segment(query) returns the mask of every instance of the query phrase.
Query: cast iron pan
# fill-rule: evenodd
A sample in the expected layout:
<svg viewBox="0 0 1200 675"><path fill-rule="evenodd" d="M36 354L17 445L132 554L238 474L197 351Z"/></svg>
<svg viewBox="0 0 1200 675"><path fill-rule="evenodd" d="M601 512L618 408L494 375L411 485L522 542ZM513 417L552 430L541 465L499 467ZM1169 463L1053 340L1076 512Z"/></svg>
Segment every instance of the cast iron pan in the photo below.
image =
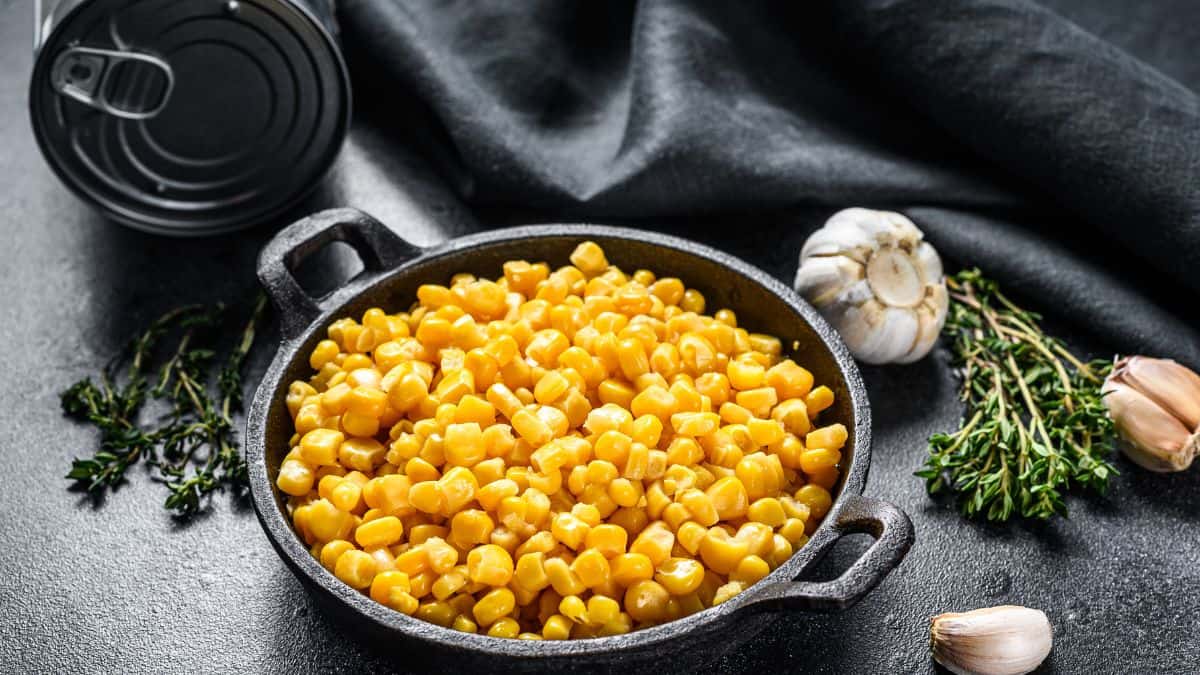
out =
<svg viewBox="0 0 1200 675"><path fill-rule="evenodd" d="M846 348L827 323L808 305L775 278L727 254L682 239L630 229L583 225L542 225L490 231L423 248L412 245L368 215L353 209L336 209L315 214L284 229L262 250L257 274L278 311L283 341L255 396L248 418L247 450L254 507L270 541L294 573L349 632L402 657L423 656L422 661L452 658L455 665L490 668L548 667L557 669L616 665L646 658L662 659L685 651L711 658L758 633L780 610L845 610L866 595L905 555L915 537L908 517L894 506L862 495L870 458L870 410L860 375ZM725 307L735 310L741 326L780 337L786 348L798 344L790 354L837 394L835 406L822 414L822 422L840 421L850 430L843 456L843 475L830 513L805 546L767 577L728 602L677 621L620 636L570 641L530 641L498 639L446 629L396 612L347 587L319 564L292 530L275 479L293 431L284 399L289 382L311 375L307 356L333 320L377 306L393 311L410 306L421 283L445 283L457 271L497 278L505 260L547 261L553 266L566 264L570 251L585 238L602 245L609 260L627 270L647 268L662 276L676 276L705 293L710 310ZM335 240L355 247L366 269L357 277L324 298L311 298L294 279L291 271L308 256ZM813 567L842 535L867 532L877 541L837 580L818 582L795 581Z"/></svg>

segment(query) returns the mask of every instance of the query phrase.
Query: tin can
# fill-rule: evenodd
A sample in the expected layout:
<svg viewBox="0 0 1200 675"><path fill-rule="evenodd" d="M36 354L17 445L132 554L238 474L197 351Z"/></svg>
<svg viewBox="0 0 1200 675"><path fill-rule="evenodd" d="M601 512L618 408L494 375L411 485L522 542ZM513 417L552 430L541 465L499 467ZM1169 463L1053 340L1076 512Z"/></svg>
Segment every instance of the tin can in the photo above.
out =
<svg viewBox="0 0 1200 675"><path fill-rule="evenodd" d="M64 0L54 3L37 1L34 47L36 55L29 93L30 118L40 147L49 164L69 188L116 220L145 231L180 236L213 234L258 224L281 214L312 189L334 161L349 125L351 100L349 77L337 44L330 0Z"/></svg>

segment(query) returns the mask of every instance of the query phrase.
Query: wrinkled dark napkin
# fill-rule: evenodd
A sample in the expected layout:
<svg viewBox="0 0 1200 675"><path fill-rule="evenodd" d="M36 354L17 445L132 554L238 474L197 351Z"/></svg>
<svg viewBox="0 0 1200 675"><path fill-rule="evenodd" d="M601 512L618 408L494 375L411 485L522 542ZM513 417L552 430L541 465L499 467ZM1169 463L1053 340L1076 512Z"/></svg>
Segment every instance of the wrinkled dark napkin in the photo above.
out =
<svg viewBox="0 0 1200 675"><path fill-rule="evenodd" d="M1193 90L1038 4L1016 0L846 0L806 3L708 2L511 2L405 3L382 0L341 0L338 17L356 86L356 104L376 109L389 124L410 132L466 202L481 209L517 209L547 220L650 222L664 218L735 218L751 237L756 223L776 222L788 210L873 206L900 209L912 217L948 260L948 268L978 264L1035 308L1079 328L1113 351L1167 355L1200 366L1200 101ZM1200 20L1196 10L1178 20Z"/></svg>

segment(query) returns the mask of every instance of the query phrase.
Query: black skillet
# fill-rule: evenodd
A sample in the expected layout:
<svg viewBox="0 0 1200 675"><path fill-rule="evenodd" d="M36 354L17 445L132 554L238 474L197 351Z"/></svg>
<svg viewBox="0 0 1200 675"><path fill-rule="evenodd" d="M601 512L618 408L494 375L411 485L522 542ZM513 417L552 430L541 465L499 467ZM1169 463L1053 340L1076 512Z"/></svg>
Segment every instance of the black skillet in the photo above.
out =
<svg viewBox="0 0 1200 675"><path fill-rule="evenodd" d="M612 667L684 653L714 656L760 632L778 611L828 611L846 609L866 595L900 562L914 540L912 525L904 513L888 503L862 496L870 459L871 422L867 396L857 368L842 341L818 313L778 280L741 260L687 240L639 230L585 225L541 225L489 231L424 248L408 243L373 218L352 208L320 212L283 229L266 246L259 257L258 276L278 311L282 342L256 393L248 416L247 451L254 508L273 546L304 585L352 633L400 657L422 655L414 660L488 669ZM502 274L502 262L517 258L565 265L570 251L585 238L601 244L609 260L627 270L646 268L661 276L675 276L704 293L710 309L729 307L747 329L778 336L795 359L835 392L836 404L822 415L822 423L841 422L850 430L842 461L843 474L831 510L807 544L769 576L723 604L673 622L619 636L571 641L508 640L454 631L395 612L343 584L319 564L291 528L284 507L286 497L275 486L277 471L293 431L284 399L289 382L311 375L307 357L333 319L361 315L368 308L407 309L421 283L445 283L459 271L495 278ZM308 256L335 240L354 246L365 266L364 273L323 298L312 298L299 286L291 272ZM865 532L877 541L836 580L819 582L794 581L810 570L840 537Z"/></svg>

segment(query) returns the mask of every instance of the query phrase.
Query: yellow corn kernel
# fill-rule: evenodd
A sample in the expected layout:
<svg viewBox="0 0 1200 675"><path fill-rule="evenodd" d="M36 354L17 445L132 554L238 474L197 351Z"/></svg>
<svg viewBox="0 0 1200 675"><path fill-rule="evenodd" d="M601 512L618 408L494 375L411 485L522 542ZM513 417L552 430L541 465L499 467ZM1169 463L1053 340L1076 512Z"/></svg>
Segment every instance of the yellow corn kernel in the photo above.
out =
<svg viewBox="0 0 1200 675"><path fill-rule="evenodd" d="M749 552L749 545L746 541L732 537L725 530L718 527L709 528L708 534L701 540L699 549L701 558L708 568L719 574L728 574L735 569L737 565Z"/></svg>
<svg viewBox="0 0 1200 675"><path fill-rule="evenodd" d="M772 497L763 497L751 504L747 513L747 518L751 521L764 524L770 527L778 527L782 525L787 517L780 501Z"/></svg>
<svg viewBox="0 0 1200 675"><path fill-rule="evenodd" d="M571 569L578 577L583 584L589 588L597 588L610 580L610 566L607 559L600 551L593 549L586 549L578 555L571 565Z"/></svg>
<svg viewBox="0 0 1200 675"><path fill-rule="evenodd" d="M771 367L767 372L765 378L765 384L776 389L780 399L803 398L808 395L812 388L813 376L809 371L803 368L789 358Z"/></svg>
<svg viewBox="0 0 1200 675"><path fill-rule="evenodd" d="M747 585L755 583L770 573L770 567L766 561L756 555L750 555L743 559L734 570L730 574L730 581L740 581Z"/></svg>
<svg viewBox="0 0 1200 675"><path fill-rule="evenodd" d="M687 552L694 556L698 553L701 541L708 532L708 528L695 521L690 521L682 524L676 532L676 537L678 544L684 548Z"/></svg>
<svg viewBox="0 0 1200 675"><path fill-rule="evenodd" d="M337 557L334 574L343 582L356 589L364 589L371 585L376 573L376 561L369 553L355 549L346 551Z"/></svg>
<svg viewBox="0 0 1200 675"><path fill-rule="evenodd" d="M356 549L350 541L335 539L324 544L320 550L319 560L324 567L332 572L334 571L337 560L341 555L347 551Z"/></svg>
<svg viewBox="0 0 1200 675"><path fill-rule="evenodd" d="M743 582L737 581L730 581L717 589L713 598L712 605L715 606L724 603L744 590L746 586Z"/></svg>
<svg viewBox="0 0 1200 675"><path fill-rule="evenodd" d="M559 613L576 623L581 624L587 622L587 612L586 605L582 599L575 595L569 595L562 598L559 604L558 609Z"/></svg>
<svg viewBox="0 0 1200 675"><path fill-rule="evenodd" d="M308 529L318 541L331 541L335 539L347 539L355 524L353 514L337 509L331 502L323 498L311 503L307 525Z"/></svg>
<svg viewBox="0 0 1200 675"><path fill-rule="evenodd" d="M720 520L732 520L745 515L749 505L749 500L746 488L736 476L726 476L715 481L705 492L712 501Z"/></svg>
<svg viewBox="0 0 1200 675"><path fill-rule="evenodd" d="M386 448L373 438L349 438L342 442L338 450L338 460L342 466L362 472L371 472L385 461Z"/></svg>
<svg viewBox="0 0 1200 675"><path fill-rule="evenodd" d="M827 491L832 490L837 483L840 474L837 467L828 467L812 472L807 472L807 478L810 484L816 485L826 489Z"/></svg>
<svg viewBox="0 0 1200 675"><path fill-rule="evenodd" d="M445 497L437 481L427 480L414 483L409 490L408 495L409 503L416 509L425 513L436 514L441 512L445 503Z"/></svg>
<svg viewBox="0 0 1200 675"><path fill-rule="evenodd" d="M630 553L640 553L649 558L652 564L656 566L669 557L675 540L675 534L662 522L652 524L640 532L629 548Z"/></svg>
<svg viewBox="0 0 1200 675"><path fill-rule="evenodd" d="M458 512L452 517L450 525L451 529L451 540L461 547L466 548L474 544L483 544L488 542L495 527L495 523L489 515L482 511L472 509Z"/></svg>
<svg viewBox="0 0 1200 675"><path fill-rule="evenodd" d="M523 588L533 591L541 591L550 585L550 580L544 568L545 560L544 551L527 552L520 556L515 567L515 582Z"/></svg>
<svg viewBox="0 0 1200 675"><path fill-rule="evenodd" d="M568 609L577 611L581 619L594 626L603 626L618 620L621 612L620 604L612 598L602 595L594 595L586 602L586 608L580 612L574 607L574 603L568 603ZM563 609L563 603L567 603L567 597L560 604L560 612L574 620L579 620Z"/></svg>
<svg viewBox="0 0 1200 675"><path fill-rule="evenodd" d="M444 601L449 599L460 590L467 586L469 580L466 574L461 571L452 568L452 569L440 575L434 582L431 587L431 592L436 599L440 601Z"/></svg>
<svg viewBox="0 0 1200 675"><path fill-rule="evenodd" d="M716 502L712 496L696 488L689 488L680 493L678 498L680 503L687 508L690 515L690 519L705 527L715 525L721 518Z"/></svg>
<svg viewBox="0 0 1200 675"><path fill-rule="evenodd" d="M808 507L813 518L818 519L823 518L830 508L832 504L832 497L827 489L818 485L809 484L803 486L796 491L795 496L796 501Z"/></svg>
<svg viewBox="0 0 1200 675"><path fill-rule="evenodd" d="M450 627L458 614L454 608L448 603L438 601L421 604L414 615L419 619L445 627Z"/></svg>
<svg viewBox="0 0 1200 675"><path fill-rule="evenodd" d="M450 627L461 632L474 633L478 632L478 625L464 615L458 614L454 619Z"/></svg>
<svg viewBox="0 0 1200 675"><path fill-rule="evenodd" d="M677 403L674 395L668 390L662 387L653 385L635 395L627 405L634 416L639 417L646 415L651 415L658 418L662 422L667 423L676 411Z"/></svg>
<svg viewBox="0 0 1200 675"><path fill-rule="evenodd" d="M778 398L774 389L769 387L762 387L738 392L735 398L736 403L751 412L753 416L761 418L769 418L771 409L778 403Z"/></svg>
<svg viewBox="0 0 1200 675"><path fill-rule="evenodd" d="M781 401L772 411L771 418L783 424L787 431L797 436L802 436L808 433L811 428L807 407L801 398L793 398Z"/></svg>
<svg viewBox="0 0 1200 675"><path fill-rule="evenodd" d="M314 473L311 468L300 459L290 459L282 462L276 483L280 490L289 495L300 497L306 494L312 490L314 481Z"/></svg>
<svg viewBox="0 0 1200 675"><path fill-rule="evenodd" d="M480 626L490 626L513 610L515 606L515 598L513 592L506 588L494 588L475 603L473 611L474 617Z"/></svg>
<svg viewBox="0 0 1200 675"><path fill-rule="evenodd" d="M786 432L782 424L776 420L760 419L755 418L748 421L746 424L749 434L757 446L765 446L774 444L782 441Z"/></svg>
<svg viewBox="0 0 1200 675"><path fill-rule="evenodd" d="M549 640L564 640L569 638L571 632L572 624L571 620L560 614L554 614L547 619L543 624L542 631L542 638Z"/></svg>
<svg viewBox="0 0 1200 675"><path fill-rule="evenodd" d="M621 586L629 586L638 581L652 579L654 572L654 564L647 555L639 553L622 553L610 559L610 573L613 580Z"/></svg>
<svg viewBox="0 0 1200 675"><path fill-rule="evenodd" d="M337 453L340 446L345 439L342 433L334 430L320 428L307 432L301 439L299 444L301 457L307 464L316 466L337 464Z"/></svg>
<svg viewBox="0 0 1200 675"><path fill-rule="evenodd" d="M841 449L847 439L848 435L847 429L844 425L837 423L814 430L808 433L805 438L805 444L806 448L811 449L821 448L833 450Z"/></svg>
<svg viewBox="0 0 1200 675"><path fill-rule="evenodd" d="M571 513L559 513L552 518L551 525L551 531L555 539L573 550L578 550L583 544L590 529L589 525Z"/></svg>
<svg viewBox="0 0 1200 675"><path fill-rule="evenodd" d="M536 382L533 392L535 400L544 405L550 405L564 396L571 387L571 383L564 375L557 371L549 371Z"/></svg>
<svg viewBox="0 0 1200 675"><path fill-rule="evenodd" d="M667 465L667 456L666 452L659 450L648 450L645 468L645 479L653 481L662 477L665 472ZM631 447L631 458L633 455L633 451L637 444Z"/></svg>
<svg viewBox="0 0 1200 675"><path fill-rule="evenodd" d="M703 436L714 432L719 428L720 418L716 413L706 412L684 412L671 415L670 420L677 435L692 437Z"/></svg>
<svg viewBox="0 0 1200 675"><path fill-rule="evenodd" d="M409 576L401 571L389 570L378 573L373 579L370 586L370 597L381 604L389 604L394 592L408 594L411 589Z"/></svg>
<svg viewBox="0 0 1200 675"><path fill-rule="evenodd" d="M486 458L487 454L481 426L476 422L450 424L446 427L444 435L444 449L446 462L455 466L470 467Z"/></svg>
<svg viewBox="0 0 1200 675"><path fill-rule="evenodd" d="M481 487L477 492L475 497L483 508L488 511L496 511L499 507L501 501L506 498L515 497L520 493L520 488L515 481L506 478L497 480Z"/></svg>
<svg viewBox="0 0 1200 675"><path fill-rule="evenodd" d="M628 539L628 532L616 524L606 523L591 528L587 534L585 541L586 550L598 552L606 558L611 558L625 553Z"/></svg>
<svg viewBox="0 0 1200 675"><path fill-rule="evenodd" d="M580 594L587 588L565 560L557 557L546 559L543 564L548 580L556 593L563 596Z"/></svg>
<svg viewBox="0 0 1200 675"><path fill-rule="evenodd" d="M401 521L394 516L386 516L361 524L355 532L355 539L364 549L382 546L389 546L400 541L404 531Z"/></svg>
<svg viewBox="0 0 1200 675"><path fill-rule="evenodd" d="M795 548L799 548L806 540L806 522L797 518L788 518L783 525L778 529L778 534L782 536Z"/></svg>
<svg viewBox="0 0 1200 675"><path fill-rule="evenodd" d="M517 638L520 633L520 623L516 620L510 617L502 617L498 619L488 628L487 635L492 637L512 639Z"/></svg>
<svg viewBox="0 0 1200 675"><path fill-rule="evenodd" d="M682 558L672 557L662 562L658 567L654 579L672 595L677 596L687 595L698 589L705 575L704 567L698 561L688 558Z"/></svg>
<svg viewBox="0 0 1200 675"><path fill-rule="evenodd" d="M826 386L823 385L814 389L804 397L810 419L814 418L822 411L830 407L834 401L834 393Z"/></svg>
<svg viewBox="0 0 1200 675"><path fill-rule="evenodd" d="M732 361L728 364L726 372L731 386L738 390L749 390L761 387L764 383L766 370L762 365L744 358L740 358Z"/></svg>
<svg viewBox="0 0 1200 675"><path fill-rule="evenodd" d="M776 568L785 563L791 556L793 552L792 546L786 538L779 534L774 534L772 540L772 546L771 550L767 555L766 560L772 569Z"/></svg>
<svg viewBox="0 0 1200 675"><path fill-rule="evenodd" d="M492 586L502 586L507 584L512 578L514 571L514 563L509 553L501 547L494 544L485 544L472 549L467 557L468 575L472 581Z"/></svg>
<svg viewBox="0 0 1200 675"><path fill-rule="evenodd" d="M644 623L657 623L667 618L668 604L671 595L662 585L652 580L644 580L636 582L627 589L624 598L624 608L634 620Z"/></svg>
<svg viewBox="0 0 1200 675"><path fill-rule="evenodd" d="M841 453L836 450L831 450L823 448L801 451L798 460L799 468L807 474L814 474L820 471L837 466L841 459Z"/></svg>

